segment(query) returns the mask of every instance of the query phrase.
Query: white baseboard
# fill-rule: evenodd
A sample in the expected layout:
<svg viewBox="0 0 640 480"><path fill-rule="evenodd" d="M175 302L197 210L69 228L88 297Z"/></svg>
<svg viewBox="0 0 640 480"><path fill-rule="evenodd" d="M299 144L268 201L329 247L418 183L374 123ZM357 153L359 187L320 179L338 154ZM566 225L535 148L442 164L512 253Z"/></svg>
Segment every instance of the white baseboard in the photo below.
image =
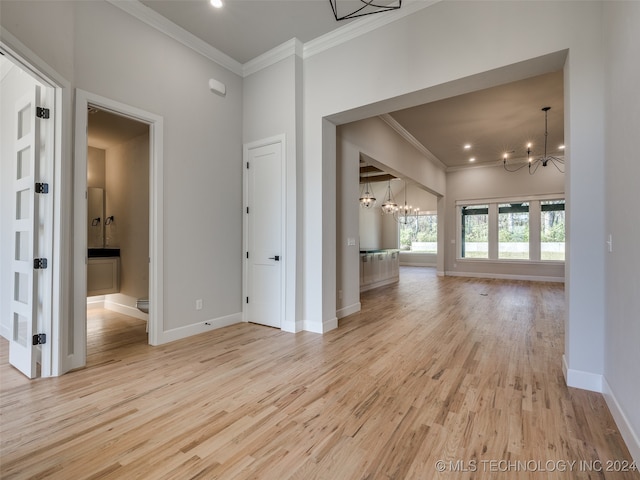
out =
<svg viewBox="0 0 640 480"><path fill-rule="evenodd" d="M100 296L95 296L87 297L87 307L88 309L99 308L104 308L105 296L103 295L98 295Z"/></svg>
<svg viewBox="0 0 640 480"><path fill-rule="evenodd" d="M149 322L149 315L141 311L135 306L137 299L123 294L112 294L108 295L103 295L88 297L87 300L87 309L98 308L102 308L146 321Z"/></svg>
<svg viewBox="0 0 640 480"><path fill-rule="evenodd" d="M494 279L517 280L531 281L548 282L564 283L565 281L564 277L541 276L529 275L501 274L468 272L446 271L444 276L455 276L462 277L481 278Z"/></svg>
<svg viewBox="0 0 640 480"><path fill-rule="evenodd" d="M290 322L286 322L286 321L281 323L281 330L290 333L296 333L302 330L302 326L301 322L295 322L297 321Z"/></svg>
<svg viewBox="0 0 640 480"><path fill-rule="evenodd" d="M186 338L195 335L242 322L242 312L237 313L209 320L195 324L177 328L160 332L158 336L158 341L157 345L163 344Z"/></svg>
<svg viewBox="0 0 640 480"><path fill-rule="evenodd" d="M595 392L602 393L603 389L603 375L568 368L565 355L563 355L562 360L563 364L562 366L567 386Z"/></svg>
<svg viewBox="0 0 640 480"><path fill-rule="evenodd" d="M356 303L342 308L338 310L337 309L336 316L339 320L340 319L352 314L360 311L361 309L361 304L362 303L358 302Z"/></svg>
<svg viewBox="0 0 640 480"><path fill-rule="evenodd" d="M438 277L442 277L446 276L446 272L438 270L437 269L436 274Z"/></svg>
<svg viewBox="0 0 640 480"><path fill-rule="evenodd" d="M315 333L325 333L338 327L338 320L336 316L334 318L320 322L311 321L305 320L303 323L303 330Z"/></svg>
<svg viewBox="0 0 640 480"><path fill-rule="evenodd" d="M105 298L104 305L105 309L113 311L132 317L147 321L149 320L149 315L139 310L135 307L115 302Z"/></svg>
<svg viewBox="0 0 640 480"><path fill-rule="evenodd" d="M640 465L640 437L639 432L635 432L632 426L620 406L613 391L604 377L603 380L603 395L616 424L627 447L633 459L639 467Z"/></svg>

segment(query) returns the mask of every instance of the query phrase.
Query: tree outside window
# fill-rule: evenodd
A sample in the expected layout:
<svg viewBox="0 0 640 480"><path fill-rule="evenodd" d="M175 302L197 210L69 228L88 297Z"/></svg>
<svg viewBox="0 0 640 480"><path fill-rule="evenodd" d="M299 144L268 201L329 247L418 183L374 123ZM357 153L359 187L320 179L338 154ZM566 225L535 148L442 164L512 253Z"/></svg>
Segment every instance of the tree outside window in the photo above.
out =
<svg viewBox="0 0 640 480"><path fill-rule="evenodd" d="M529 203L524 202L520 203L498 204L498 258L503 259L529 259Z"/></svg>
<svg viewBox="0 0 640 480"><path fill-rule="evenodd" d="M465 206L461 207L462 245L461 254L461 258L489 258L489 250L488 246L489 236L489 222L488 205L474 205L470 206Z"/></svg>
<svg viewBox="0 0 640 480"><path fill-rule="evenodd" d="M399 227L399 241L400 249L404 251L427 253L437 253L437 214L426 214L410 215L406 217L401 217L401 221Z"/></svg>
<svg viewBox="0 0 640 480"><path fill-rule="evenodd" d="M565 261L565 200L541 201L541 260L546 260Z"/></svg>

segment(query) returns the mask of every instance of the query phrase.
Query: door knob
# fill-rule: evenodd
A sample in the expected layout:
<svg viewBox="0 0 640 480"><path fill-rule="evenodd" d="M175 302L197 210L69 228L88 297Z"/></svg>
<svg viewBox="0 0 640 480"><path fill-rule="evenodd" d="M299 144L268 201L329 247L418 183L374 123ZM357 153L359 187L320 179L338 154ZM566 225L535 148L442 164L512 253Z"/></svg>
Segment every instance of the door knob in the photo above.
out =
<svg viewBox="0 0 640 480"><path fill-rule="evenodd" d="M280 256L278 255L273 256L275 257L269 257L269 259L273 260L278 261L280 260Z"/></svg>

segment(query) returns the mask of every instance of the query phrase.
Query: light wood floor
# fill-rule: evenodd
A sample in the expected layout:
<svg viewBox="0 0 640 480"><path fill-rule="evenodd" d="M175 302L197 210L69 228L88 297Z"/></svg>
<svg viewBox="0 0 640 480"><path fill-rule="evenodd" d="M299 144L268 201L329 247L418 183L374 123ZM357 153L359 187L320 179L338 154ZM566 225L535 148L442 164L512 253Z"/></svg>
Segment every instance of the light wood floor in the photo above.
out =
<svg viewBox="0 0 640 480"><path fill-rule="evenodd" d="M239 324L159 347L147 347L143 322L105 312L101 327L89 333L89 368L52 379L26 380L7 364L7 341L0 343L1 405L1 475L3 479L275 479L573 479L640 479L639 473L588 472L588 465L631 459L601 395L565 387L562 373L564 286L556 284L436 277L433 269L402 268L400 284L363 293L363 311L341 320L339 328L324 335L303 332L294 334L252 324ZM573 466L574 471L548 472L559 461L591 462ZM436 472L436 461L445 460L443 473Z"/></svg>

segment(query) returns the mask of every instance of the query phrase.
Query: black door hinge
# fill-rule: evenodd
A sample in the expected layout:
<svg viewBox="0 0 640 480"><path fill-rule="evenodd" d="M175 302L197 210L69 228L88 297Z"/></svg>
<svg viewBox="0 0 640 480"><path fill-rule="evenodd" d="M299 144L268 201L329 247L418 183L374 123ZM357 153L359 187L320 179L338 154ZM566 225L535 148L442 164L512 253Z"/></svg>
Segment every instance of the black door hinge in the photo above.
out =
<svg viewBox="0 0 640 480"><path fill-rule="evenodd" d="M50 109L41 107L36 107L36 116L37 118L48 119L50 118Z"/></svg>
<svg viewBox="0 0 640 480"><path fill-rule="evenodd" d="M48 194L49 192L49 187L48 183L35 183L35 192L41 194Z"/></svg>
<svg viewBox="0 0 640 480"><path fill-rule="evenodd" d="M246 258L249 259L249 252L246 252Z"/></svg>
<svg viewBox="0 0 640 480"><path fill-rule="evenodd" d="M33 264L33 268L36 269L46 269L47 267L47 259L45 258L35 258Z"/></svg>
<svg viewBox="0 0 640 480"><path fill-rule="evenodd" d="M249 297L246 297L246 302L248 305L249 301Z"/></svg>
<svg viewBox="0 0 640 480"><path fill-rule="evenodd" d="M42 333L38 334L33 335L32 341L32 345L42 345L46 344L46 334Z"/></svg>
<svg viewBox="0 0 640 480"><path fill-rule="evenodd" d="M249 169L250 167L250 163L248 162L246 162L246 168Z"/></svg>

